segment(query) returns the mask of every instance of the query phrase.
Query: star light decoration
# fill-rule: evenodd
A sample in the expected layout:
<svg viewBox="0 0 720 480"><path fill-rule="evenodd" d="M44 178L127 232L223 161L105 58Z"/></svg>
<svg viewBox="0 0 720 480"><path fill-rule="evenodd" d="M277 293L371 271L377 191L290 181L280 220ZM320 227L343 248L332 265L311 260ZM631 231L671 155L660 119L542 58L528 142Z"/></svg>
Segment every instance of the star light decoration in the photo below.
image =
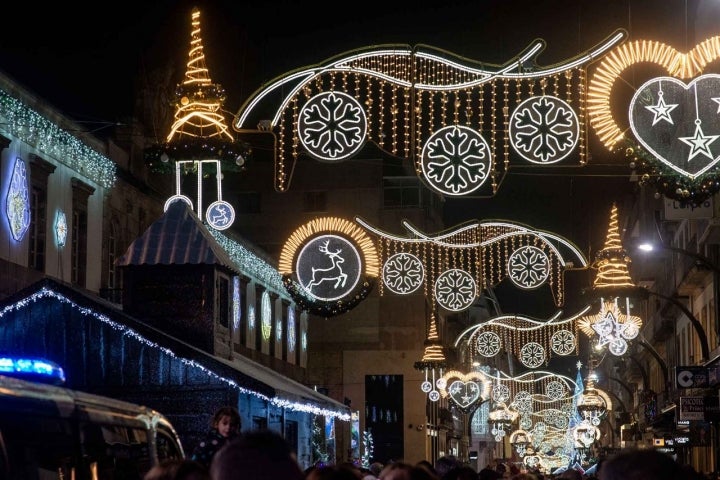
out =
<svg viewBox="0 0 720 480"><path fill-rule="evenodd" d="M657 191L657 197L663 196L689 206L699 206L720 190L720 148L717 139L720 135L720 120L718 116L720 75L710 73L704 74L703 70L720 58L720 37L715 36L703 41L686 53L679 52L672 47L659 42L642 40L627 43L616 47L600 61L588 84L587 114L591 125L604 145L611 151L624 151L630 167L640 178L640 184L653 186ZM637 89L630 104L629 125L622 125L613 117L610 100L614 85L626 69L636 63L655 63L672 76L652 78ZM626 138L626 131L631 131L633 135Z"/></svg>
<svg viewBox="0 0 720 480"><path fill-rule="evenodd" d="M592 297L599 299L600 307L599 312L591 315L583 316L578 322L578 328L589 337L597 339L596 348L601 349L606 347L613 355L620 356L627 352L629 340L636 338L642 326L642 319L631 314L631 298L643 298L648 294L645 290L635 285L629 274L628 265L631 260L622 246L619 235L617 207L614 203L611 210L609 229L604 247L597 254L593 265L598 271L592 288L589 292ZM622 298L626 312L622 313L620 306Z"/></svg>

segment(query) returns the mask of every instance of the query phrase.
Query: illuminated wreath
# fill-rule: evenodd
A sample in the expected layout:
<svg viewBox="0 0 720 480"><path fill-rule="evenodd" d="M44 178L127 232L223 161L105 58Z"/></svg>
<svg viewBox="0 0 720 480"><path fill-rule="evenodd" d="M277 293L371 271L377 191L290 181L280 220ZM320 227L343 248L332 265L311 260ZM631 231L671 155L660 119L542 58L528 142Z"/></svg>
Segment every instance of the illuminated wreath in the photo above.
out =
<svg viewBox="0 0 720 480"><path fill-rule="evenodd" d="M170 174L175 173L176 161L192 159L217 159L221 161L222 172L239 172L245 170L245 160L251 155L252 149L247 142L237 140L233 142L220 138L194 138L156 144L149 147L144 151L144 159L149 171L153 173Z"/></svg>
<svg viewBox="0 0 720 480"><path fill-rule="evenodd" d="M281 252L278 270L283 277L284 286L299 308L313 314L328 317L345 313L364 300L371 291L379 274L379 260L374 244L364 231L354 224L343 219L332 217L323 217L311 221L300 227L288 238Z"/></svg>
<svg viewBox="0 0 720 480"><path fill-rule="evenodd" d="M625 140L625 157L630 160L630 168L638 174L640 185L648 185L654 187L658 193L668 198L679 201L681 205L698 206L710 198L720 190L720 167L715 167L709 170L702 176L700 181L693 180L687 177L679 175L666 165L658 161L648 152L632 140Z"/></svg>

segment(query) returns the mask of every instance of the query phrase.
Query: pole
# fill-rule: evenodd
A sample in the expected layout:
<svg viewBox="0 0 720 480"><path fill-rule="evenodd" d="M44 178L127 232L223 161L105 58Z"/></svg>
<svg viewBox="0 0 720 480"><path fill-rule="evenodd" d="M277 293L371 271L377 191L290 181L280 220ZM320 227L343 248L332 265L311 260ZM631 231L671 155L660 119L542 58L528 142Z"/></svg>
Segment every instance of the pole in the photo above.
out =
<svg viewBox="0 0 720 480"><path fill-rule="evenodd" d="M668 296L645 289L648 294L656 296L673 304L685 314L695 329L701 344L702 354L705 361L709 360L709 349L707 336L702 325L687 307L683 304L677 298Z"/></svg>

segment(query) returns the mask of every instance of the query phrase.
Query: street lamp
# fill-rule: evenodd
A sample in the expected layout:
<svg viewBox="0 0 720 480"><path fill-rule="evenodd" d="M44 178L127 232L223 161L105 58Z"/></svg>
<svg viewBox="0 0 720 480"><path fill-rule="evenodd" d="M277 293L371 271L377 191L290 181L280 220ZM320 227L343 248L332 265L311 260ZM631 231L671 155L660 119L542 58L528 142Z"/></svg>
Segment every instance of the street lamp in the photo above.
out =
<svg viewBox="0 0 720 480"><path fill-rule="evenodd" d="M702 325L693 314L689 308L681 302L674 296L669 296L656 292L650 291L646 289L647 293L667 301L671 303L681 310L689 320L696 331L700 342L703 358L709 360L709 346L706 333ZM720 293L719 285L720 279L720 267L710 258L697 252L687 250L660 242L659 247L666 250L686 256L695 260L696 264L714 272L714 277L713 282L715 286L716 298L720 298L716 293ZM645 252L653 252L658 244L647 242L642 242L637 245L638 250Z"/></svg>
<svg viewBox="0 0 720 480"><path fill-rule="evenodd" d="M660 248L664 249L690 257L696 260L697 263L713 271L717 274L720 274L720 267L709 258L701 254L663 243ZM643 242L638 244L637 248L644 252L653 252L657 245L649 242Z"/></svg>

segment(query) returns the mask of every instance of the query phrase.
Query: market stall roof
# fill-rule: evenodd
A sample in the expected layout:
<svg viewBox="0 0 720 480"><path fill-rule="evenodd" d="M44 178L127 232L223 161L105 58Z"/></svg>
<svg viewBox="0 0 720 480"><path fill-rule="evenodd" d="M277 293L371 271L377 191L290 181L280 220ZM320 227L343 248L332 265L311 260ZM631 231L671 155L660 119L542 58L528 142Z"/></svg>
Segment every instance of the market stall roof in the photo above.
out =
<svg viewBox="0 0 720 480"><path fill-rule="evenodd" d="M221 265L235 270L234 263L193 211L184 201L173 201L167 209L142 235L132 242L124 254L116 262L117 266L140 265L173 265L202 264Z"/></svg>
<svg viewBox="0 0 720 480"><path fill-rule="evenodd" d="M45 278L7 298L0 302L0 320L7 322L9 318L15 318L14 313L26 308L38 310L38 303L50 301L63 304L63 308L57 308L52 311L68 315L76 311L110 324L127 335L167 352L172 352L174 356L199 367L209 375L226 380L230 388L241 388L261 397L278 406L336 418L346 421L350 421L350 408L322 394L244 356L235 356L232 361L220 358L186 343L125 313L114 304L76 287ZM56 317L44 316L50 329ZM10 351L13 346L5 346L4 350Z"/></svg>

